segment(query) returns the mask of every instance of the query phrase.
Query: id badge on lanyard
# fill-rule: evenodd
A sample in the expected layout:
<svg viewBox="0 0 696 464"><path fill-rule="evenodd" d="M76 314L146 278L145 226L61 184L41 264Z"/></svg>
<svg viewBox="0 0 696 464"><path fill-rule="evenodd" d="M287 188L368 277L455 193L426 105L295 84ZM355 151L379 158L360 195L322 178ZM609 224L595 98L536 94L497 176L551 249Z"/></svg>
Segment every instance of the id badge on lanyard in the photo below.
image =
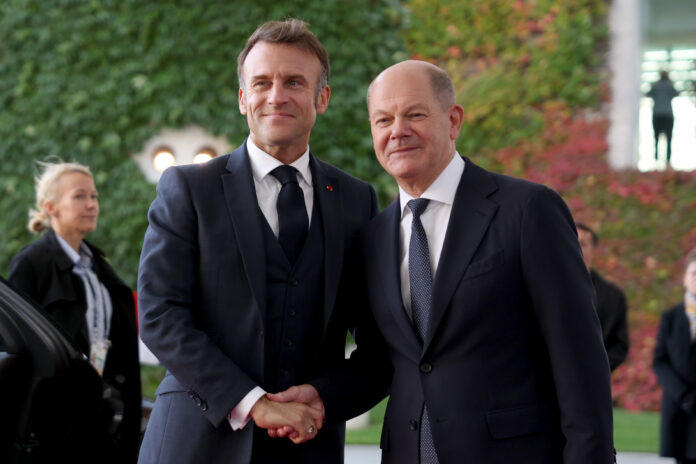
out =
<svg viewBox="0 0 696 464"><path fill-rule="evenodd" d="M111 341L104 339L91 343L90 352L90 362L92 366L96 369L100 376L102 375L108 351L111 345Z"/></svg>

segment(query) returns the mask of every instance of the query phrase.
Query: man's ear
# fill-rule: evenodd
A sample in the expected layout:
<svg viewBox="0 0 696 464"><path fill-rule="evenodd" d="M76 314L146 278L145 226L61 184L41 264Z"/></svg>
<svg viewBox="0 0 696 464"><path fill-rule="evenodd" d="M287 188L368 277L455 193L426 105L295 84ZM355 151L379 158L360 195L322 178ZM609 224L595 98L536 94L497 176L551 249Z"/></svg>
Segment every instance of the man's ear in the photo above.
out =
<svg viewBox="0 0 696 464"><path fill-rule="evenodd" d="M330 98L331 91L329 86L327 84L319 93L317 99L316 110L317 114L321 114L327 110Z"/></svg>
<svg viewBox="0 0 696 464"><path fill-rule="evenodd" d="M450 138L455 141L459 135L463 121L463 117L464 111L462 106L458 104L454 104L450 109L449 113L450 129Z"/></svg>
<svg viewBox="0 0 696 464"><path fill-rule="evenodd" d="M238 100L239 110L241 114L246 115L247 113L244 92L242 88L240 88L239 91L239 95Z"/></svg>

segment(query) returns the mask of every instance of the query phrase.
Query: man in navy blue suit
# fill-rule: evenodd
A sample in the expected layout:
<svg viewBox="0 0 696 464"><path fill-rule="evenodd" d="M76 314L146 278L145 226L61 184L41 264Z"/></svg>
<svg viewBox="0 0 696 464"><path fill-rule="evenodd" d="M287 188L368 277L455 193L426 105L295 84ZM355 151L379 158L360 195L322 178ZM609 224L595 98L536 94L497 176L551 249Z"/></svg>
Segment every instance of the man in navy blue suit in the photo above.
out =
<svg viewBox="0 0 696 464"><path fill-rule="evenodd" d="M486 171L456 152L455 143L463 121L463 108L455 102L454 88L446 71L422 61L403 61L381 72L368 89L368 109L377 160L399 185L399 197L362 230L360 243L369 303L390 355L393 374L381 441L384 464L459 464L464 463L605 464L614 462L609 366L595 309L594 292L582 256L572 218L563 200L547 187ZM326 380L342 391L325 403L327 412L351 401L352 384L362 377L360 364L353 360ZM280 395L284 399L296 398L303 386Z"/></svg>
<svg viewBox="0 0 696 464"><path fill-rule="evenodd" d="M572 218L562 198L544 186L488 172L457 153L455 145L463 120L463 108L455 102L453 84L445 71L424 61L404 61L385 70L373 81L368 92L368 108L375 151L380 164L399 183L399 198L366 226L362 238L369 302L390 351L394 372L382 439L383 463L507 463L512 462L598 464L613 462L610 371L594 306L593 289L582 258Z"/></svg>
<svg viewBox="0 0 696 464"><path fill-rule="evenodd" d="M358 312L352 302L357 284L351 257L358 230L378 211L373 187L315 158L309 151L309 136L317 116L327 109L330 95L328 53L300 20L266 23L255 31L238 57L239 109L247 118L250 134L245 143L232 153L201 164L168 168L159 182L158 195L148 212L149 224L144 241L138 278L141 338L168 370L157 391L157 397L141 448L139 463L343 463L345 417L323 413L322 391L315 391L309 405L297 402L282 404L270 400L265 394L310 381L343 362L347 329L363 323L360 319L370 311ZM349 414L356 414L372 406L387 393L381 381L354 392L361 404ZM291 435L292 441L269 438L266 427ZM389 373L375 371L372 381Z"/></svg>

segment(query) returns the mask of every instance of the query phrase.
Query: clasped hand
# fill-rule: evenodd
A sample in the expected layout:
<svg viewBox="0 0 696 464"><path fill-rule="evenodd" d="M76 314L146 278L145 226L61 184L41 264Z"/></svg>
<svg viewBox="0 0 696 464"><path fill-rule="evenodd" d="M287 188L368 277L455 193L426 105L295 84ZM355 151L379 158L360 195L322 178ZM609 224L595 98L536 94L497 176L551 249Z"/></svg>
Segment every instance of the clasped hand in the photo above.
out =
<svg viewBox="0 0 696 464"><path fill-rule="evenodd" d="M314 438L323 425L324 415L324 406L318 392L313 386L307 384L291 387L287 390L274 394L267 394L259 399L251 411L251 416L257 426L267 429L269 436L282 438L287 437L296 444L302 443Z"/></svg>

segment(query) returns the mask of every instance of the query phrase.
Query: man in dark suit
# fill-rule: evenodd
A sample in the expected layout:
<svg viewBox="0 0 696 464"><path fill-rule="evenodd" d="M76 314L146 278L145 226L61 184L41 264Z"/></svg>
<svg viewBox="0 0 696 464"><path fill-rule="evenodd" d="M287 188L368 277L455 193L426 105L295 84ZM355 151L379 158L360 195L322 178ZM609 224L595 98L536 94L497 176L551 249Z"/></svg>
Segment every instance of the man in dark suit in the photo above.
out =
<svg viewBox="0 0 696 464"><path fill-rule="evenodd" d="M456 103L452 81L443 70L426 62L406 61L386 69L373 81L368 92L368 109L377 160L399 185L399 198L368 224L360 236L370 306L389 350L394 370L381 442L384 463L471 463L600 464L614 462L610 371L595 310L592 286L583 262L572 219L561 197L544 186L489 172L457 154L455 144L463 119L463 108Z"/></svg>
<svg viewBox="0 0 696 464"><path fill-rule="evenodd" d="M156 401L141 448L140 463L342 463L345 423L328 415L323 425L322 400L317 397L308 405L295 402L280 405L264 395L310 380L343 361L347 329L358 323L359 312L351 307L354 279L349 258L359 228L378 212L375 191L367 184L313 157L307 143L317 115L326 111L330 98L328 53L300 20L265 23L255 31L238 57L239 109L247 117L250 133L246 143L232 153L198 166L173 167L164 172L158 186L158 196L150 208L139 273L140 326L142 339L169 371L157 391ZM387 392L374 388L360 397L362 411L368 409ZM294 442L271 439L263 428L282 428L286 425Z"/></svg>
<svg viewBox="0 0 696 464"><path fill-rule="evenodd" d="M596 292L596 308L602 330L604 345L609 359L610 369L615 370L626 358L629 347L629 340L627 324L627 308L625 294L620 288L605 279L592 267L594 256L594 252L598 244L599 239L595 232L588 225L581 223L576 224L579 241L582 251L585 264L590 274L592 282Z"/></svg>

